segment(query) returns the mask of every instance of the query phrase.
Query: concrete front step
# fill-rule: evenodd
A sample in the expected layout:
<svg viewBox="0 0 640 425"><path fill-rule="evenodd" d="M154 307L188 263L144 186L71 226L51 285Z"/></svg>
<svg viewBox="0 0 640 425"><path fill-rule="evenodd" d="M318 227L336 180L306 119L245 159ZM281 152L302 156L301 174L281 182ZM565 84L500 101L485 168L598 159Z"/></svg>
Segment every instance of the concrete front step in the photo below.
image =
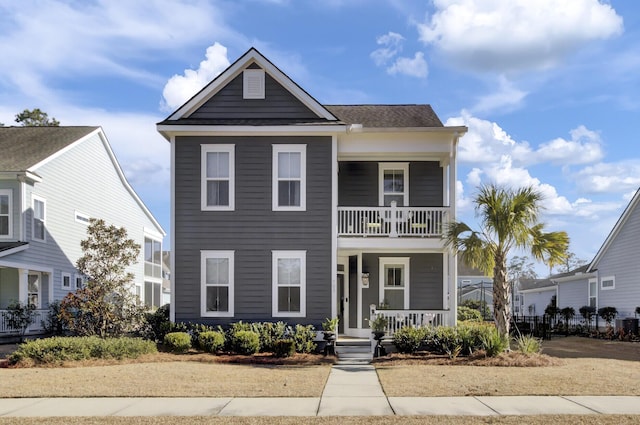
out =
<svg viewBox="0 0 640 425"><path fill-rule="evenodd" d="M354 364L361 365L370 363L373 357L371 346L371 342L368 340L362 339L364 340L354 340L342 341L338 340L336 343L335 351L338 358L338 364Z"/></svg>

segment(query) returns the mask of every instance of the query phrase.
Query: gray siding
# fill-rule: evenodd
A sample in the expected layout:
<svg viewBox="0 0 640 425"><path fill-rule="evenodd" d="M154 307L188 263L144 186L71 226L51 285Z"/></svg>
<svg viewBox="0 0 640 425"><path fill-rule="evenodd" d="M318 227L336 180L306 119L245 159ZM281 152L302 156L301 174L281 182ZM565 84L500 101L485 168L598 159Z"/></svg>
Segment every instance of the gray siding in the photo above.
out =
<svg viewBox="0 0 640 425"><path fill-rule="evenodd" d="M339 206L379 206L379 163L367 161L341 161L339 164L338 201ZM443 171L437 162L431 161L409 162L409 202L411 206L443 206Z"/></svg>
<svg viewBox="0 0 640 425"><path fill-rule="evenodd" d="M380 257L408 257L410 273L409 279L410 303L409 309L420 310L436 310L443 309L443 253L414 253L410 254L394 253L364 253L362 257L363 271L369 273L369 288L363 288L363 318L369 318L368 308L371 303L377 305L384 300L379 300L380 278L379 273ZM363 327L367 327L367 322L363 320ZM354 327L351 321L350 326Z"/></svg>
<svg viewBox="0 0 640 425"><path fill-rule="evenodd" d="M243 77L242 72L188 118L197 119L299 119L308 120L319 119L316 115L271 77L266 73L265 78L265 99L243 99Z"/></svg>
<svg viewBox="0 0 640 425"><path fill-rule="evenodd" d="M546 308L550 303L553 296L556 295L556 291L555 287L545 291L530 293L520 294L524 296L524 305L523 307L525 315L543 315ZM533 309L530 313L529 308L531 306L533 306Z"/></svg>
<svg viewBox="0 0 640 425"><path fill-rule="evenodd" d="M598 307L615 306L618 311L618 318L633 317L635 308L640 305L640 208L636 207L631 213L605 253L595 266L598 272ZM603 277L615 276L615 289L601 290L601 281Z"/></svg>
<svg viewBox="0 0 640 425"><path fill-rule="evenodd" d="M335 272L331 267L331 137L178 137L176 143L175 176L175 266L172 272L175 279L175 302L176 321L197 321L203 323L225 323L239 321L271 320L272 306L272 250L305 250L307 271L306 282L306 318L276 319L294 323L309 323L318 324L331 314L331 282ZM200 254L201 250L235 250L235 316L231 318L200 318ZM307 184L306 211L272 211L272 144L307 144ZM235 144L235 211L201 211L200 182L201 145L214 143Z"/></svg>
<svg viewBox="0 0 640 425"><path fill-rule="evenodd" d="M558 307L561 308L570 307L574 308L577 316L579 316L579 309L584 306L589 304L588 293L588 278L567 282L558 283Z"/></svg>

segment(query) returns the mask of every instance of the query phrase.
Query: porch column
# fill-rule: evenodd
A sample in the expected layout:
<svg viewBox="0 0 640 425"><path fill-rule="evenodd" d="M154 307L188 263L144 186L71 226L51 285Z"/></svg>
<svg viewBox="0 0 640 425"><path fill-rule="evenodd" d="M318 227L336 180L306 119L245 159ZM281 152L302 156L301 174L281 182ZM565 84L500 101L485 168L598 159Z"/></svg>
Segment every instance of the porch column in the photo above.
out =
<svg viewBox="0 0 640 425"><path fill-rule="evenodd" d="M18 269L18 281L19 285L18 290L19 301L26 304L28 301L28 277L29 269Z"/></svg>

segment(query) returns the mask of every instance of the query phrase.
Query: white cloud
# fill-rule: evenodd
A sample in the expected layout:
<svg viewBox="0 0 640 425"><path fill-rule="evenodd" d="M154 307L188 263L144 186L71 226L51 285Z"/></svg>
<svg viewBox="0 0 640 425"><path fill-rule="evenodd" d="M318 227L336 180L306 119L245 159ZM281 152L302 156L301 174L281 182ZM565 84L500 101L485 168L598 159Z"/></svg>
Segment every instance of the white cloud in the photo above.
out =
<svg viewBox="0 0 640 425"><path fill-rule="evenodd" d="M594 0L557 1L551 0L433 0L436 11L426 22L418 25L420 40L435 47L465 68L482 71L498 71L503 72L550 68L591 40L607 39L623 32L623 20L609 4Z"/></svg>
<svg viewBox="0 0 640 425"><path fill-rule="evenodd" d="M488 112L505 108L512 109L520 105L528 93L518 89L504 76L500 76L498 80L499 86L497 90L488 95L481 97L475 105L471 109L472 112Z"/></svg>
<svg viewBox="0 0 640 425"><path fill-rule="evenodd" d="M626 160L615 163L601 163L586 167L573 175L577 186L583 191L587 193L604 193L636 190L640 185L640 160Z"/></svg>
<svg viewBox="0 0 640 425"><path fill-rule="evenodd" d="M387 72L392 75L397 74L404 74L410 76L421 78L426 78L428 74L428 66L426 61L422 52L416 52L414 58L400 57L396 59L395 63L388 68Z"/></svg>
<svg viewBox="0 0 640 425"><path fill-rule="evenodd" d="M571 140L566 140L562 138L557 138L549 142L542 144L535 154L537 162L550 162L558 164L578 164L593 163L600 160L605 156L602 150L600 135L582 125L570 132L571 136Z"/></svg>
<svg viewBox="0 0 640 425"><path fill-rule="evenodd" d="M373 51L370 55L376 65L381 66L386 64L396 56L402 49L402 42L405 40L403 36L397 33L391 32L376 38L376 44L383 46Z"/></svg>
<svg viewBox="0 0 640 425"><path fill-rule="evenodd" d="M213 45L208 47L206 51L206 60L201 61L197 70L186 69L183 75L173 75L166 84L163 90L163 96L162 109L171 111L177 109L223 71L230 65L227 55L227 48L217 42Z"/></svg>

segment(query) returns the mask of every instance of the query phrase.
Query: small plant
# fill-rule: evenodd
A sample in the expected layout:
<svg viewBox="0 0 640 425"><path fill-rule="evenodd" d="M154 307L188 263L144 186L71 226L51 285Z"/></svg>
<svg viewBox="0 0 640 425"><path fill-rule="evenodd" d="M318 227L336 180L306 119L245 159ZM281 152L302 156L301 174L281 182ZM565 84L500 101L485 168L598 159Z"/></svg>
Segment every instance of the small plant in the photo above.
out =
<svg viewBox="0 0 640 425"><path fill-rule="evenodd" d="M327 318L322 322L322 328L324 332L336 332L338 327L339 319L336 317L331 319Z"/></svg>
<svg viewBox="0 0 640 425"><path fill-rule="evenodd" d="M22 343L24 340L24 336L29 325L33 323L35 315L35 307L33 304L25 303L18 301L14 301L8 305L6 311L2 313L9 328L18 331Z"/></svg>
<svg viewBox="0 0 640 425"><path fill-rule="evenodd" d="M378 314L373 320L369 320L369 324L372 331L373 332L385 332L388 324L388 319L382 314Z"/></svg>
<svg viewBox="0 0 640 425"><path fill-rule="evenodd" d="M519 351L525 354L536 354L541 352L542 348L542 344L541 340L532 336L528 335L521 335L515 339Z"/></svg>
<svg viewBox="0 0 640 425"><path fill-rule="evenodd" d="M457 317L458 321L463 321L478 322L483 321L482 315L480 311L472 308L460 305L457 309Z"/></svg>
<svg viewBox="0 0 640 425"><path fill-rule="evenodd" d="M298 324L291 331L290 329L289 335L292 335L295 343L295 348L296 352L301 353L310 353L314 351L317 346L314 341L316 334L315 329L313 325L308 325L306 326Z"/></svg>
<svg viewBox="0 0 640 425"><path fill-rule="evenodd" d="M560 314L563 318L565 323L565 331L567 331L568 333L569 327L569 322L574 316L575 318L575 309L572 307L565 307L560 310Z"/></svg>
<svg viewBox="0 0 640 425"><path fill-rule="evenodd" d="M258 352L260 347L259 334L253 331L249 330L241 330L235 333L235 347L234 351L238 354L243 355L252 355Z"/></svg>
<svg viewBox="0 0 640 425"><path fill-rule="evenodd" d="M488 357L493 357L505 351L509 346L509 341L505 338L500 335L497 329L493 328L488 332L484 334L480 337L482 343L482 347L486 353Z"/></svg>
<svg viewBox="0 0 640 425"><path fill-rule="evenodd" d="M275 341L274 348L273 352L275 357L280 357L278 358L286 357L290 357L294 355L296 351L295 348L295 342L291 339L280 339Z"/></svg>
<svg viewBox="0 0 640 425"><path fill-rule="evenodd" d="M604 319L607 324L607 327L611 327L611 325L618 313L616 307L609 306L607 307L603 307L599 309L598 310L598 315L603 319Z"/></svg>
<svg viewBox="0 0 640 425"><path fill-rule="evenodd" d="M416 328L407 326L400 329L393 334L393 343L398 351L401 353L413 354L418 351L418 350L425 340L425 333L424 328Z"/></svg>
<svg viewBox="0 0 640 425"><path fill-rule="evenodd" d="M188 351L191 347L191 337L189 333L183 332L172 332L165 335L164 340L164 345L169 348L172 352L179 353L184 353Z"/></svg>
<svg viewBox="0 0 640 425"><path fill-rule="evenodd" d="M209 353L215 353L220 351L224 347L225 341L225 337L222 332L212 331L207 331L199 333L198 342L200 348Z"/></svg>
<svg viewBox="0 0 640 425"><path fill-rule="evenodd" d="M259 352L273 352L275 349L275 345L276 341L284 338L287 328L286 323L280 321L275 323L271 322L253 323L251 329L259 334L260 344Z"/></svg>

